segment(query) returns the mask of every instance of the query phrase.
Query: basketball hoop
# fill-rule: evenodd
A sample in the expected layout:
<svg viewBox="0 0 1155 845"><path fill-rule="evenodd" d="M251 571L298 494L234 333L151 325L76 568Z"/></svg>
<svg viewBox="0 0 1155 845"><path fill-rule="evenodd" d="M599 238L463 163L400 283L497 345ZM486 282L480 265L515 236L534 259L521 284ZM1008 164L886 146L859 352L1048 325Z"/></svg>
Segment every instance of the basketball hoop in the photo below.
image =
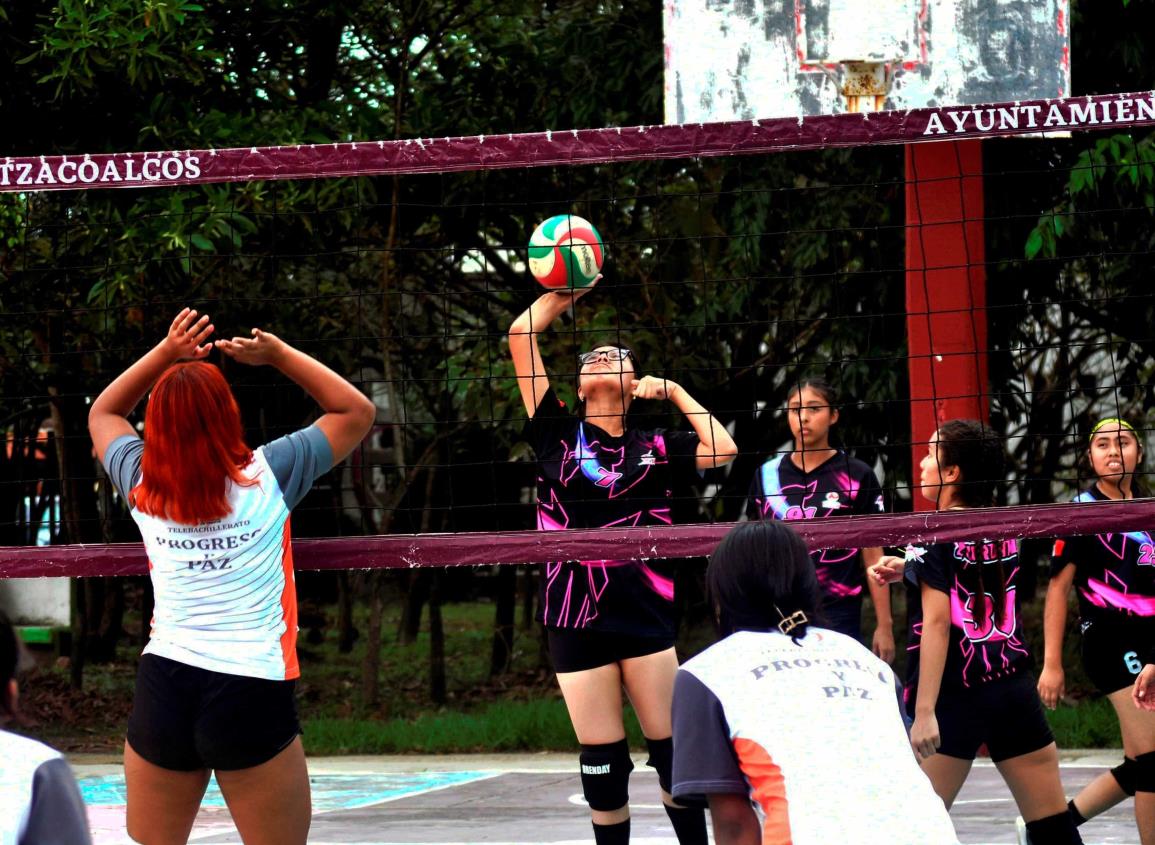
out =
<svg viewBox="0 0 1155 845"><path fill-rule="evenodd" d="M893 78L892 74L893 62L880 62L848 61L840 63L840 91L845 101L847 112L856 113L879 111L883 109Z"/></svg>
<svg viewBox="0 0 1155 845"><path fill-rule="evenodd" d="M857 113L883 110L893 79L893 69L914 57L917 40L916 31L917 5L910 0L869 0L869 12L860 0L830 0L825 38L816 45L820 54L812 58L837 84L845 102L847 111Z"/></svg>

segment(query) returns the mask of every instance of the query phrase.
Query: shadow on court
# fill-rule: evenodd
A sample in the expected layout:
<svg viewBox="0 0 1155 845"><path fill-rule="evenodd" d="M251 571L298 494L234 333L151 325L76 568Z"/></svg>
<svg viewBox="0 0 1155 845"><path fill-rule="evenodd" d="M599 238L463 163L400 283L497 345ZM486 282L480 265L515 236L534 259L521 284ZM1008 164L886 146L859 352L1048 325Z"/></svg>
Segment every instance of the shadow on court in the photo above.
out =
<svg viewBox="0 0 1155 845"><path fill-rule="evenodd" d="M572 755L541 755L322 758L310 760L314 815L309 842L318 845L473 845L478 842L493 845L589 845L593 840ZM991 763L981 760L975 767L951 814L963 844L1014 843L1015 804ZM121 768L116 765L74 761L97 845L131 842L124 831L124 788ZM677 845L658 799L657 778L639 755L631 782L634 845ZM214 781L206 795L190 841L196 843L236 843L240 842ZM1081 828L1086 844L1138 843L1129 800ZM1069 796L1122 757L1120 752L1064 753L1063 780Z"/></svg>

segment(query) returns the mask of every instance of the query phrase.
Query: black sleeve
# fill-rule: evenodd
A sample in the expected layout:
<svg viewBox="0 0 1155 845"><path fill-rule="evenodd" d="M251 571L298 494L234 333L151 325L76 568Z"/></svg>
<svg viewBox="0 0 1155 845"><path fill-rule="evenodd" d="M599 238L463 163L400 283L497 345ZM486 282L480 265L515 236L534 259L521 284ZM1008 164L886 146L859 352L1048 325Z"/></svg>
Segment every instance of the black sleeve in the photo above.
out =
<svg viewBox="0 0 1155 845"><path fill-rule="evenodd" d="M1050 577L1056 577L1069 565L1076 564L1083 546L1081 537L1055 539L1052 549L1050 560Z"/></svg>
<svg viewBox="0 0 1155 845"><path fill-rule="evenodd" d="M673 706L673 758L672 795L680 802L697 806L705 806L708 794L730 794L749 795L749 786L742 772L730 738L730 733L720 701L697 677L685 670L679 670L676 676Z"/></svg>
<svg viewBox="0 0 1155 845"><path fill-rule="evenodd" d="M542 397L533 416L528 421L524 429L524 436L539 457L544 454L554 444L573 429L575 418L565 404L556 395L551 386Z"/></svg>
<svg viewBox="0 0 1155 845"><path fill-rule="evenodd" d="M74 778L66 761L57 757L39 766L34 774L30 812L27 826L19 841L19 845L92 845L84 804Z"/></svg>
<svg viewBox="0 0 1155 845"><path fill-rule="evenodd" d="M866 468L859 481L860 485L854 504L853 513L861 515L877 514L886 512L883 490L873 470Z"/></svg>
<svg viewBox="0 0 1155 845"><path fill-rule="evenodd" d="M927 549L920 559L916 558L909 563L917 580L941 592L950 594L953 587L954 577L953 560L947 550L952 544L937 544Z"/></svg>
<svg viewBox="0 0 1155 845"><path fill-rule="evenodd" d="M666 446L667 455L676 479L693 483L700 479L701 475L697 467L697 450L701 441L695 432L660 430Z"/></svg>

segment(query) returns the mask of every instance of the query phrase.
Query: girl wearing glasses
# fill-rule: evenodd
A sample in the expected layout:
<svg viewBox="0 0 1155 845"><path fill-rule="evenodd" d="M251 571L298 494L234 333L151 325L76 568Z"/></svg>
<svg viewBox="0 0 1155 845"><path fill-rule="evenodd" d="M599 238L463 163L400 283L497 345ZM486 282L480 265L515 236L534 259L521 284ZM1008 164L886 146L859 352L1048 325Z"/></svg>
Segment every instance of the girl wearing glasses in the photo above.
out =
<svg viewBox="0 0 1155 845"><path fill-rule="evenodd" d="M1124 748L1122 764L1095 779L1068 804L1077 824L1099 814L1130 795L1135 795L1135 812L1142 842L1155 842L1155 715L1132 704L1132 686L1155 642L1155 546L1149 532L1137 531L1058 539L1054 544L1044 615L1045 657L1037 688L1044 703L1053 710L1066 692L1062 656L1069 592L1074 586L1078 597L1083 665L1088 677L1111 702L1118 716ZM1145 495L1135 474L1142 464L1143 448L1134 427L1124 420L1111 418L1097 422L1089 438L1087 455L1096 482L1075 497L1076 502L1123 500Z"/></svg>
<svg viewBox="0 0 1155 845"><path fill-rule="evenodd" d="M572 413L555 394L539 350L537 336L590 289L544 293L512 323L509 333L510 350L529 421L526 433L538 459L538 530L670 524L673 491L702 472L729 463L737 453L737 446L722 425L679 384L638 373L632 350L616 344L598 345L579 357L578 397L583 411ZM676 806L671 797L671 700L676 671L673 566L663 561L589 560L548 563L543 568L538 618L546 627L549 650L581 750L581 777L598 845L629 842L628 776L633 767L626 738L620 693L624 685L647 740L649 764L658 771L664 804L680 843L707 843L703 811ZM670 400L685 416L693 431L640 430L628 427L626 414L634 399Z"/></svg>

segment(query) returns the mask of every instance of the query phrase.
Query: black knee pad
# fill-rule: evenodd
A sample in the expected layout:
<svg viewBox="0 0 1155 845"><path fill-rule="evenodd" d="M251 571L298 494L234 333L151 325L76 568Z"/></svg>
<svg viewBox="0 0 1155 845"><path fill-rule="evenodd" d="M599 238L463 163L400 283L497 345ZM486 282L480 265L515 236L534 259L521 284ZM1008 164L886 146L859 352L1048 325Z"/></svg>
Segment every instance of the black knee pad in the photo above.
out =
<svg viewBox="0 0 1155 845"><path fill-rule="evenodd" d="M1111 772L1122 790L1128 795L1132 796L1136 793L1137 761L1133 758L1125 757L1123 763L1111 769Z"/></svg>
<svg viewBox="0 0 1155 845"><path fill-rule="evenodd" d="M657 740L646 738L646 742L649 754L647 764L657 772L660 786L667 794L672 792L672 738L659 739Z"/></svg>
<svg viewBox="0 0 1155 845"><path fill-rule="evenodd" d="M1144 792L1148 793L1155 792L1155 751L1135 756L1133 785L1136 792Z"/></svg>
<svg viewBox="0 0 1155 845"><path fill-rule="evenodd" d="M1040 845L1081 845L1082 840L1074 821L1068 811L1026 823L1026 827L1030 842Z"/></svg>
<svg viewBox="0 0 1155 845"><path fill-rule="evenodd" d="M619 809L629 803L628 784L630 772L634 769L627 740L623 739L614 743L594 745L583 745L580 757L581 777L585 799L592 810L611 811Z"/></svg>

